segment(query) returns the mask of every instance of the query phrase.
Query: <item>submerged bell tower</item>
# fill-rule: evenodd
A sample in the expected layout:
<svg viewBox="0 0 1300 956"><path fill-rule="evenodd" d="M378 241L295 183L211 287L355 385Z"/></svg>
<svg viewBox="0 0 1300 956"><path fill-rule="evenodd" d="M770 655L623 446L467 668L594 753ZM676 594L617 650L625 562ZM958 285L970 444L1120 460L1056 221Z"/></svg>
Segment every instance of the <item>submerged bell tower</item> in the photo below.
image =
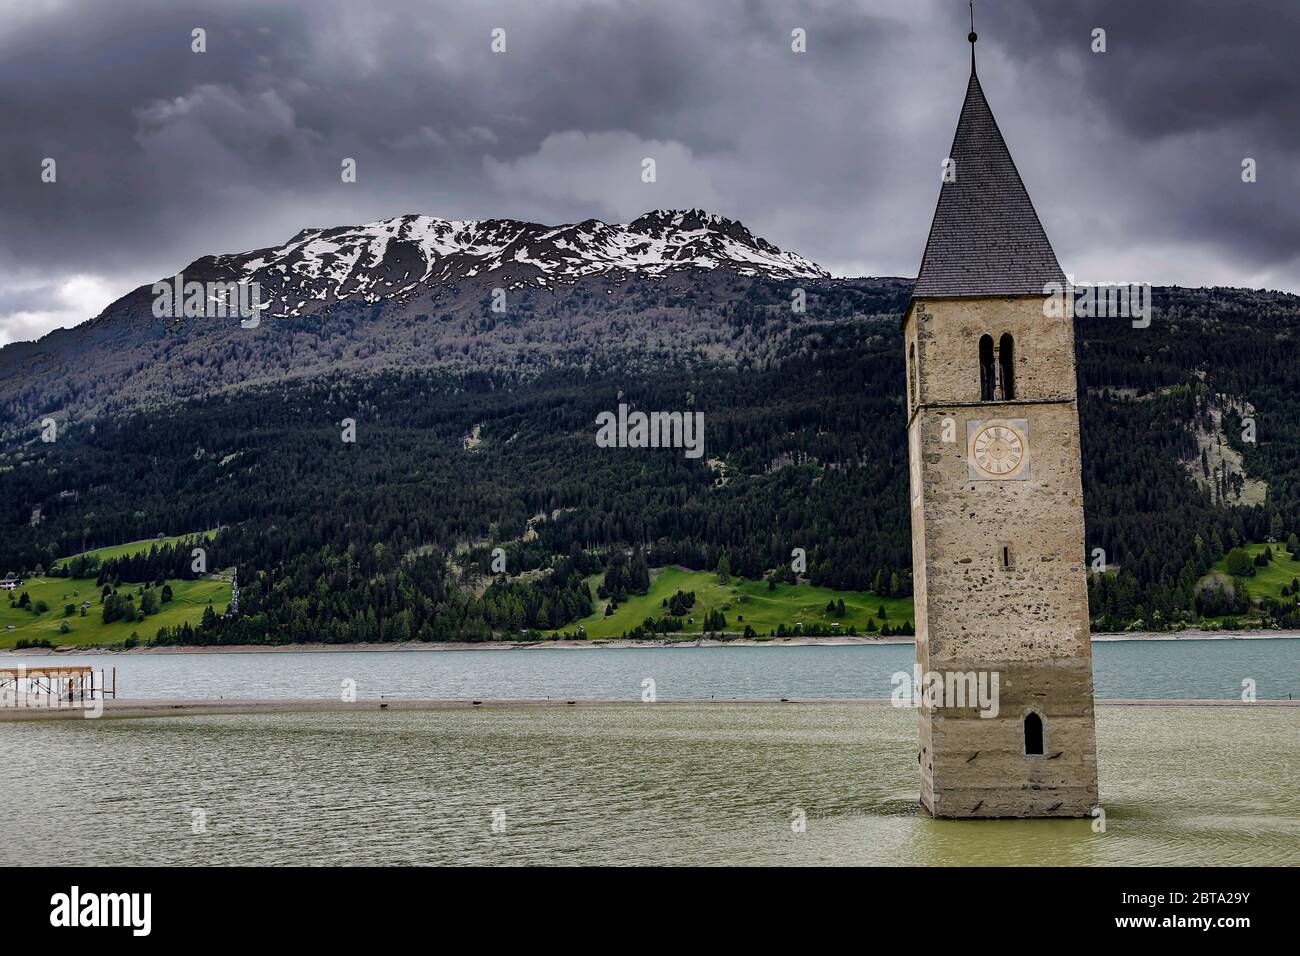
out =
<svg viewBox="0 0 1300 956"><path fill-rule="evenodd" d="M1049 308L1048 291L1066 285L1064 276L975 74L973 15L970 78L917 281L904 320L917 661L925 682L936 674L950 691L975 675L996 675L996 714L952 694L919 695L921 802L935 817L1074 817L1090 815L1098 800L1091 651L1087 596L1073 323L1069 308Z"/></svg>

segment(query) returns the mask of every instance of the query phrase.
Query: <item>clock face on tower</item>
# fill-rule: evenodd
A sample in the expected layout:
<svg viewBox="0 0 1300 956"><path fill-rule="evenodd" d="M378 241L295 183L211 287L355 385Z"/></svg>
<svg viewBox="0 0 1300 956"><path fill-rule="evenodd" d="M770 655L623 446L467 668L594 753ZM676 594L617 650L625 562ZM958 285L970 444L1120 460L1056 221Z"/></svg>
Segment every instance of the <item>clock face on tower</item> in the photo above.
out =
<svg viewBox="0 0 1300 956"><path fill-rule="evenodd" d="M970 480L1025 480L1030 476L1028 424L1026 420L993 419L967 421L968 445L968 476Z"/></svg>

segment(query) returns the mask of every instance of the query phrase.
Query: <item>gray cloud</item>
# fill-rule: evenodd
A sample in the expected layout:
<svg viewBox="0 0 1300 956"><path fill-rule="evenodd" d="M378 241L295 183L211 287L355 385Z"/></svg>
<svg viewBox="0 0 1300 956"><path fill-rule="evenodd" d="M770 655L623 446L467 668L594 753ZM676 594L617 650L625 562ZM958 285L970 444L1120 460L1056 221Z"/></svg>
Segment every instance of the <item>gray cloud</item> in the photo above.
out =
<svg viewBox="0 0 1300 956"><path fill-rule="evenodd" d="M587 218L628 219L653 206L701 206L741 219L759 234L843 274L915 274L969 69L965 4L956 0L626 2L573 0L432 4L410 0L365 4L344 0L117 0L30 4L0 14L0 343L90 316L114 296L208 254L280 243L303 227L352 223L412 212L460 218L507 216L559 223ZM978 10L980 76L1065 268L1083 278L1300 288L1300 142L1300 76L1291 63L1300 33L1300 9L1285 0L1144 0L1007 0ZM640 182L640 158L650 155L659 163L657 184ZM1259 182L1242 184L1239 164L1248 155L1259 162ZM58 183L40 183L40 161L58 160ZM357 159L358 183L340 183L342 158ZM208 31L208 53L190 52L190 30ZM790 30L807 30L808 53L791 53ZM490 52L490 30L507 30L507 53ZM1088 48L1095 27L1108 31L1105 55Z"/></svg>

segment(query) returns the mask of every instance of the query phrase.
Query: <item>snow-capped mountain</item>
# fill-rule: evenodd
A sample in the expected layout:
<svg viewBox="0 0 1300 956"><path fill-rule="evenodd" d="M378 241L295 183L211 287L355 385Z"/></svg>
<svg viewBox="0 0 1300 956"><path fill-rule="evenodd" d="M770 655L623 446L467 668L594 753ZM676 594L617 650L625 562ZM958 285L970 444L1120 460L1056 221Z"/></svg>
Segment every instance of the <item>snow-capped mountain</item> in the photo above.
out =
<svg viewBox="0 0 1300 956"><path fill-rule="evenodd" d="M506 369L517 379L607 362L656 364L675 354L720 361L769 356L787 345L790 283L805 287L812 302L826 296L825 315L841 316L849 308L867 315L900 310L910 285L905 279L860 280L851 290L814 263L755 236L739 222L697 210L659 210L618 226L593 220L557 227L513 220L454 221L411 215L358 226L305 230L282 245L236 254L203 256L155 283L142 284L81 325L0 349L0 441L7 421L38 420L56 410L121 408L294 379L371 374L385 368L427 367L463 373ZM784 308L733 309L739 300L751 305L778 304ZM230 284L245 284L232 302ZM496 289L516 290L498 300Z"/></svg>
<svg viewBox="0 0 1300 956"><path fill-rule="evenodd" d="M451 221L428 216L411 215L355 226L303 230L282 246L202 259L186 270L222 276L226 281L256 282L271 316L297 316L341 300L405 299L430 286L487 276L505 288L561 286L589 276L661 275L688 270L730 269L740 275L779 278L826 278L829 274L816 264L754 236L742 223L698 210L654 210L627 224L609 224L596 220L555 227L507 219Z"/></svg>

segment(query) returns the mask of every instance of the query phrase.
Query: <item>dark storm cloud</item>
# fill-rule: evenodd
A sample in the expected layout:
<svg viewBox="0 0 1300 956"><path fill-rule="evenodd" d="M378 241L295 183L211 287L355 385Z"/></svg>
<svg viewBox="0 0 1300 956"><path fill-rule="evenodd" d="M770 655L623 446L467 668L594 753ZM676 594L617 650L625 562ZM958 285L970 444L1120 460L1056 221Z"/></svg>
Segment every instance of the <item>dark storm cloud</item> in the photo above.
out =
<svg viewBox="0 0 1300 956"><path fill-rule="evenodd" d="M1056 70L1062 79L1048 88L1076 115L1067 119L1073 154L1051 202L1058 207L1110 202L1118 207L1109 236L1121 242L1125 228L1136 238L1148 240L1149 255L1138 257L1155 277L1186 283L1260 285L1300 290L1300 204L1294 199L1300 183L1300 75L1294 59L1300 35L1300 4L1278 0L1116 2L1112 0L1044 0L1023 6L989 6L986 20L1025 71L1042 76ZM1107 54L1093 54L1085 39L1098 27L1106 29ZM1057 238L1058 252L1087 251L1086 237ZM1241 179L1242 161L1249 157L1258 164L1258 182L1247 185ZM1073 174L1087 168L1099 188L1075 190ZM1178 268L1180 254L1192 268Z"/></svg>
<svg viewBox="0 0 1300 956"><path fill-rule="evenodd" d="M1021 47L1036 66L1050 67L1050 60L1064 52L1078 60L1089 57L1088 47L1066 40L1102 26L1108 30L1111 52L1121 54L1104 61L1105 68L1082 73L1088 97L1105 108L1115 122L1140 139L1256 124L1263 137L1284 147L1300 147L1300 97L1296 97L1295 40L1300 37L1300 5L1279 0L1233 0L1229 2L1185 2L1181 0L1148 0L1138 3L1117 3L1112 0L1040 0L1011 17L1005 9L989 7L989 18L1008 43Z"/></svg>
<svg viewBox="0 0 1300 956"><path fill-rule="evenodd" d="M740 218L760 234L845 274L915 274L967 76L966 5L958 0L883 0L876 2L721 0L466 2L315 0L203 3L180 0L48 1L0 10L0 340L88 317L127 287L173 272L200 255L280 243L299 230L417 212L456 218L510 216L556 222L586 218L627 219L651 207L698 205ZM978 4L980 76L1066 270L1085 278L1300 288L1300 162L1300 78L1292 63L1300 34L1300 10L1291 2L1184 0L1013 0ZM48 155L58 161L58 183L40 183L40 161ZM659 183L640 183L640 158L659 161ZM1241 183L1241 160L1249 155L1259 163L1259 183ZM358 160L358 183L339 182L342 157ZM207 29L208 53L190 52L192 28ZM507 53L490 52L490 30L507 29ZM807 30L808 53L791 53L790 30ZM1090 52L1091 30L1107 30L1107 53Z"/></svg>

